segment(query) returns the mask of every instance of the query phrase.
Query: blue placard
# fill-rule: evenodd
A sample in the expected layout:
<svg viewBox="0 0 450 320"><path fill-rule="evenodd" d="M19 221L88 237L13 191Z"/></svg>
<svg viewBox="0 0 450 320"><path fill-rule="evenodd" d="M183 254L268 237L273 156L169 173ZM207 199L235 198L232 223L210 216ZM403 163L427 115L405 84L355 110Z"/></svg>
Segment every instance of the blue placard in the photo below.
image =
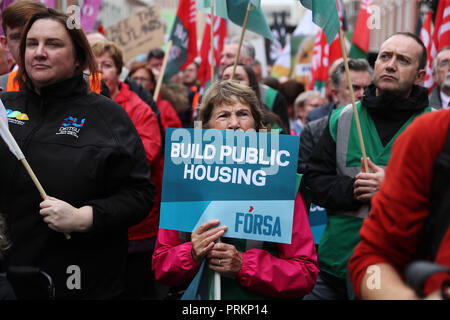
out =
<svg viewBox="0 0 450 320"><path fill-rule="evenodd" d="M261 132L244 132L225 130L203 129L166 129L165 159L160 219L160 228L191 232L204 222L213 219L220 219L221 225L225 225L229 228L224 236L237 238L286 243L291 242L294 201L296 193L296 177L299 137Z"/></svg>

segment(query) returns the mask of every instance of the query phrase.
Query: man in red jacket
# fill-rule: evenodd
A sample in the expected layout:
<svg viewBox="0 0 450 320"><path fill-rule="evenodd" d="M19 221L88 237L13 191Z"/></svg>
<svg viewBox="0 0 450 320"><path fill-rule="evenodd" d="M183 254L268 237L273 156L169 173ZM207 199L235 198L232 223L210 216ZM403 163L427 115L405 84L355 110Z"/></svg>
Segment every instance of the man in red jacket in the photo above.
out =
<svg viewBox="0 0 450 320"><path fill-rule="evenodd" d="M391 158L385 174L385 179L379 191L372 200L372 209L364 223L360 233L361 240L349 261L349 271L354 290L357 298L366 299L419 299L413 289L407 286L402 276L404 268L414 259L420 240L420 235L426 219L430 214L430 202L435 160L442 150L447 137L450 126L450 111L446 110L426 114L418 118L399 136L394 145ZM443 298L440 289L444 280L450 280L450 275L441 273L431 277L425 284L424 292L428 298ZM450 232L448 228L439 246L434 263L450 267ZM447 292L447 297L450 292L448 288L442 292Z"/></svg>

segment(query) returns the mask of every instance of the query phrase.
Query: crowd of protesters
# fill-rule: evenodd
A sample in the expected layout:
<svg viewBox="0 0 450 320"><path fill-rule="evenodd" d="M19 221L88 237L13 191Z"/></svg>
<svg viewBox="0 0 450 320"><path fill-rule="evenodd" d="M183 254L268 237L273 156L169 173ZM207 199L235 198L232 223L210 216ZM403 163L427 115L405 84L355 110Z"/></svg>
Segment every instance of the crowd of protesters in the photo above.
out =
<svg viewBox="0 0 450 320"><path fill-rule="evenodd" d="M427 52L421 40L413 33L401 32L384 39L373 67L364 59L348 59L350 88L343 59L336 60L330 67L326 93L310 90L294 79L263 78L252 45L244 41L239 52L239 41L229 40L222 50L216 81L208 88L203 88L197 80L198 62L190 63L176 76L163 84L159 96L154 96L165 53L160 47L145 53L146 61L125 62L121 48L96 31L87 35L80 29L66 27L68 16L33 0L21 0L10 5L1 13L4 36L0 37L0 83L3 105L22 116L9 122L10 129L48 194L44 196L37 191L22 163L0 141L0 299L172 299L185 290L205 259L207 269L222 276L222 299L282 299L316 300L449 298L450 235L448 231L450 188L436 176L450 177L450 79L450 47L441 48L433 62L433 72L437 85L430 94L423 84L426 72ZM227 226L220 226L217 219L207 221L190 234L159 228L159 221L164 163L165 132L167 128L190 128L199 120L204 128L241 131L267 129L274 133L300 136L298 171L303 177L295 198L291 244L281 244L225 238ZM427 279L421 292L406 284L405 268L417 260L426 260L448 269ZM319 245L315 246L308 219L310 201L327 209L327 223ZM51 293L30 286L41 283L50 278L55 291ZM382 287L369 285L374 267L379 271ZM356 117L360 125L365 147L360 147ZM78 271L74 266L82 270L82 276L70 278Z"/></svg>

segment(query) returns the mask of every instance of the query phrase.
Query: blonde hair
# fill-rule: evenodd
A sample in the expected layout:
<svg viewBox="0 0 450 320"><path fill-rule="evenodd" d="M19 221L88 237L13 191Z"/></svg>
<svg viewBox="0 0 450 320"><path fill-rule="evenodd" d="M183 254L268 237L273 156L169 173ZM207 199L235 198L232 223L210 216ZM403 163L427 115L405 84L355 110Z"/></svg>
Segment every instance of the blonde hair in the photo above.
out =
<svg viewBox="0 0 450 320"><path fill-rule="evenodd" d="M122 50L113 42L99 40L101 41L96 41L92 46L92 50L93 52L96 57L100 56L106 53L108 53L111 57L119 75L122 71L122 68L124 64Z"/></svg>

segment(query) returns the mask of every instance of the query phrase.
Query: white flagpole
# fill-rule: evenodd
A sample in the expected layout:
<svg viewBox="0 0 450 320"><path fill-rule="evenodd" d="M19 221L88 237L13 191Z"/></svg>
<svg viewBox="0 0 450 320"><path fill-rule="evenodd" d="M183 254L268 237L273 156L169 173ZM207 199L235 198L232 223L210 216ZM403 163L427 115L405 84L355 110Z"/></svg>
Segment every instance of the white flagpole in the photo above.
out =
<svg viewBox="0 0 450 320"><path fill-rule="evenodd" d="M221 279L220 275L216 270L214 273L214 300L221 300ZM217 243L219 243L221 242L220 237L217 241Z"/></svg>

